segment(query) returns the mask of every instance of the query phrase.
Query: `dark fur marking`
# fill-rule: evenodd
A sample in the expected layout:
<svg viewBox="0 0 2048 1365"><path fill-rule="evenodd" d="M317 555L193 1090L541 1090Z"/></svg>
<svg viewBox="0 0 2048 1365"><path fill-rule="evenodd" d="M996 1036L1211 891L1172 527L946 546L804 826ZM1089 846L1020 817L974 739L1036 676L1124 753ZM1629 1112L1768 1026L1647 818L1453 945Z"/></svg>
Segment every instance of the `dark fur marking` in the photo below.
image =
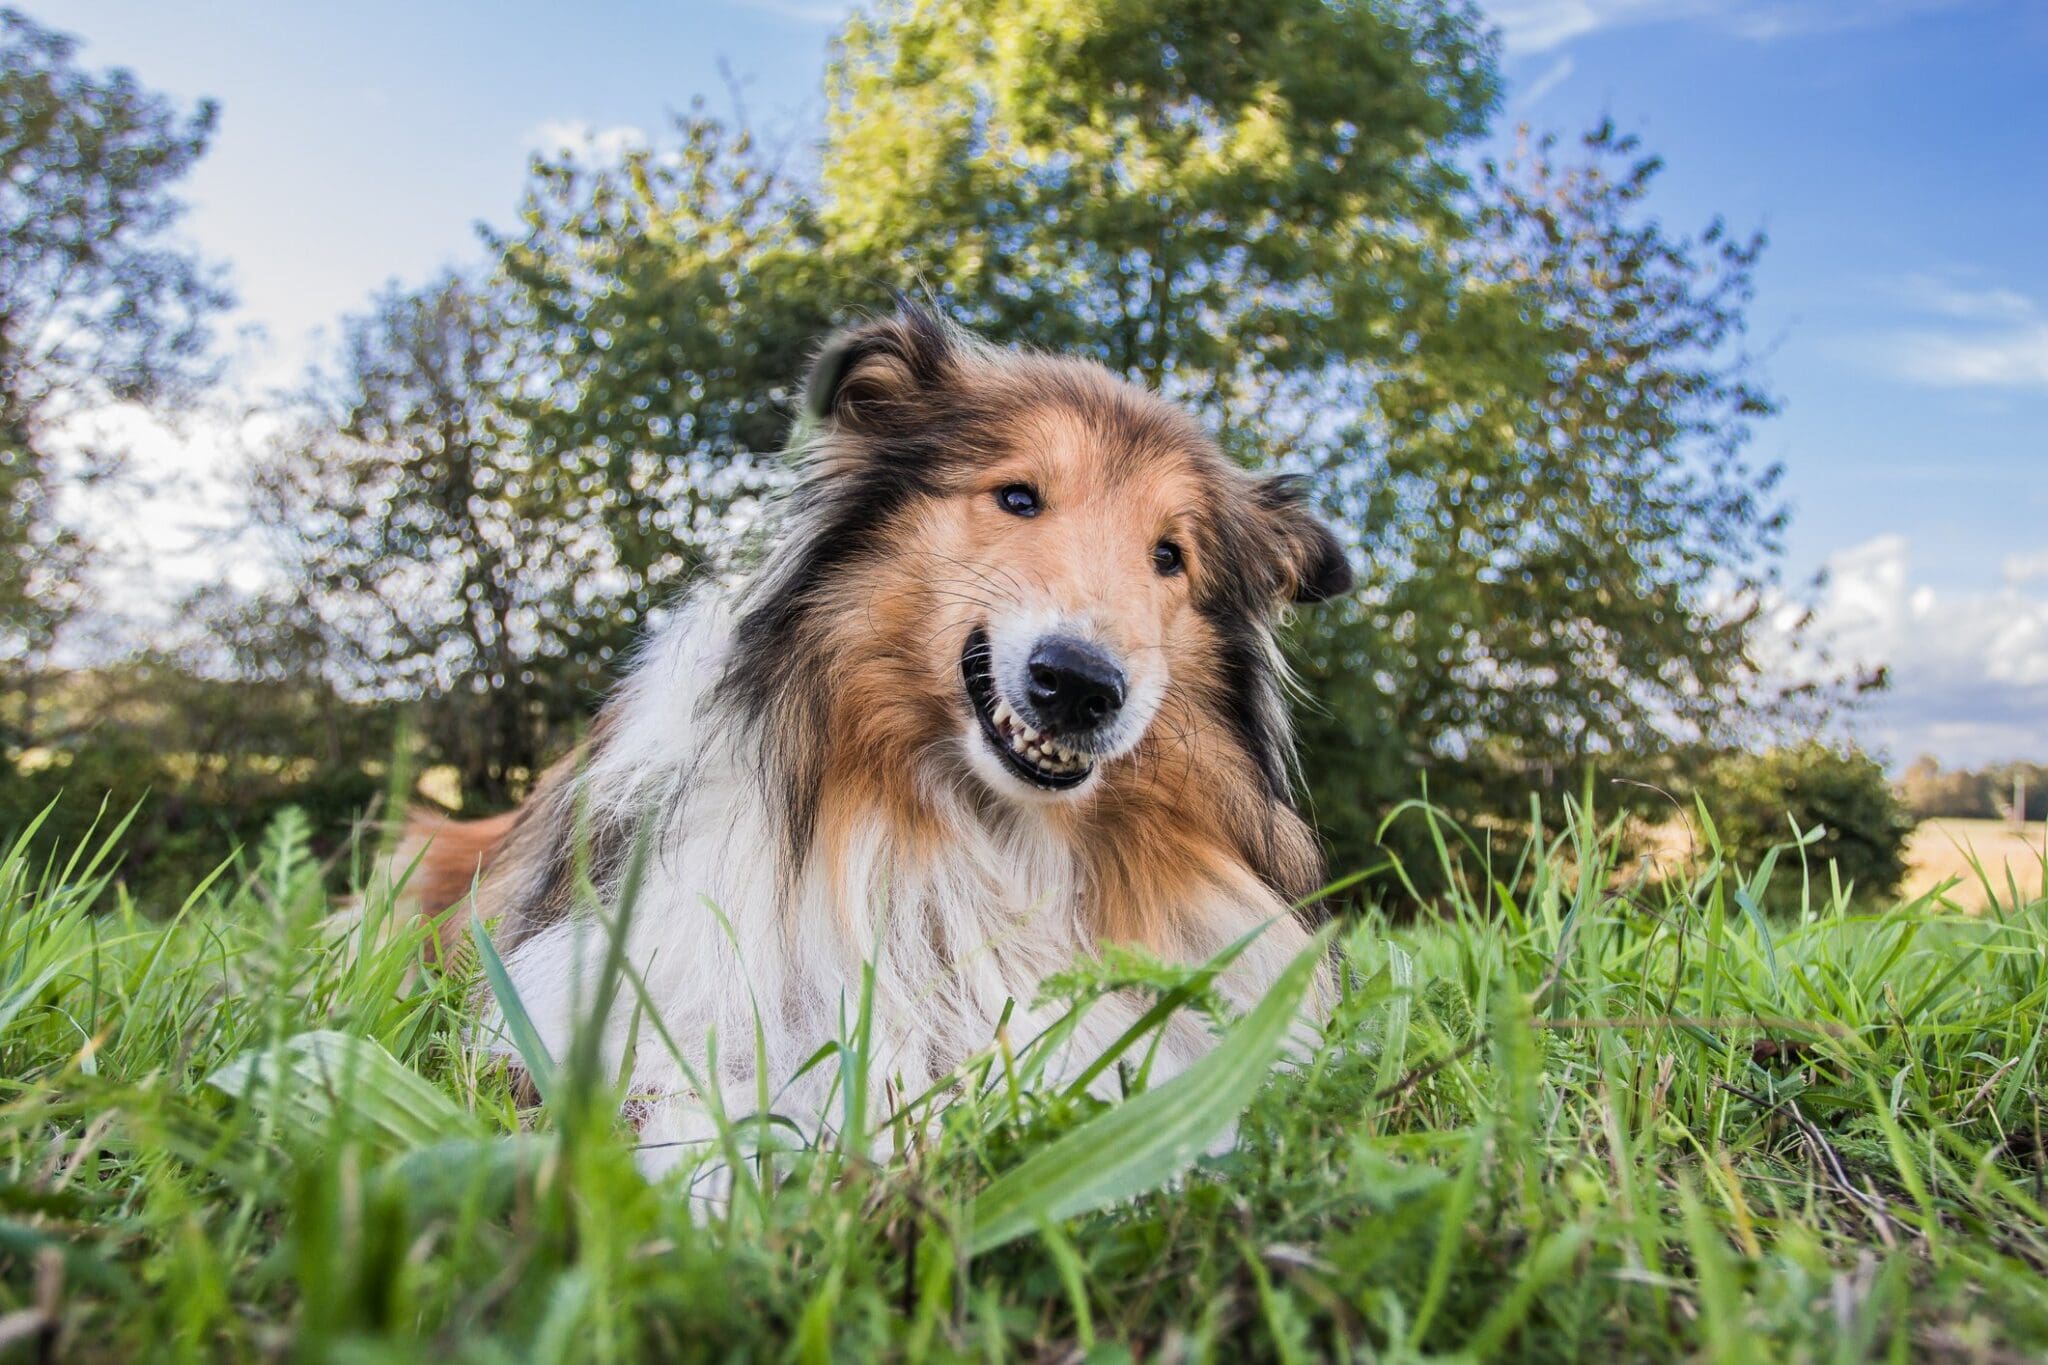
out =
<svg viewBox="0 0 2048 1365"><path fill-rule="evenodd" d="M548 770L505 839L505 878L500 892L498 946L507 952L567 917L574 907L579 844L583 850L589 882L603 894L613 887L630 846L629 829L613 820L584 819L581 791L583 770L609 743L616 719L609 705L594 719L583 746Z"/></svg>
<svg viewBox="0 0 2048 1365"><path fill-rule="evenodd" d="M1293 580L1290 596L1297 603L1319 603L1348 592L1354 584L1354 574L1340 542L1332 531L1314 515L1308 503L1307 480L1295 475L1279 475L1261 481L1257 494L1261 506L1276 519L1283 543L1288 548Z"/></svg>
<svg viewBox="0 0 2048 1365"><path fill-rule="evenodd" d="M964 342L936 317L912 306L894 317L843 332L826 345L806 390L813 415L832 424L834 445L828 457L814 462L788 503L789 522L804 539L765 597L750 606L735 625L732 653L712 696L736 705L754 729L769 761L761 776L779 775L784 823L784 875L800 871L815 828L828 743L829 681L819 664L813 619L835 574L873 551L887 526L914 498L939 491L942 474L965 461L983 444L982 419L956 411L946 389Z"/></svg>

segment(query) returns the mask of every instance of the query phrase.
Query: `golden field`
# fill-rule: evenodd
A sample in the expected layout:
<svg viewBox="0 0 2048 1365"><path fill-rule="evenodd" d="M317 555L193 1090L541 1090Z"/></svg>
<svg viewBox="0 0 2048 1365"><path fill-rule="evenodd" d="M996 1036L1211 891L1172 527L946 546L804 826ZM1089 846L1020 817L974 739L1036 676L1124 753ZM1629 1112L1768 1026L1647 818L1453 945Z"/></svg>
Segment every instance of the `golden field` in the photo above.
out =
<svg viewBox="0 0 2048 1365"><path fill-rule="evenodd" d="M1986 878L2005 905L2043 892L2043 851L2048 829L2041 821L2015 826L2002 820L1938 818L1921 822L1910 837L1907 846L1908 871L1900 889L1900 900L1910 900L1950 883L1943 897L1960 908L1977 912L1989 905ZM1628 875L1668 875L1696 868L1702 843L1688 826L1675 820L1641 831L1635 840L1636 860L1627 870ZM1825 868L1816 868L1816 889L1823 892L1827 884ZM2009 889L2008 875L2019 891L2017 899Z"/></svg>
<svg viewBox="0 0 2048 1365"><path fill-rule="evenodd" d="M1948 899L1965 908L1981 911L1988 903L1985 878L1989 879L2002 904L2013 901L2007 878L2019 888L2021 901L2043 891L2043 841L2048 838L2048 825L2037 821L2018 827L2002 820L1941 818L1924 821L1916 828L1907 845L1909 869L1902 891L1911 898L1958 878L1962 881L1946 893Z"/></svg>

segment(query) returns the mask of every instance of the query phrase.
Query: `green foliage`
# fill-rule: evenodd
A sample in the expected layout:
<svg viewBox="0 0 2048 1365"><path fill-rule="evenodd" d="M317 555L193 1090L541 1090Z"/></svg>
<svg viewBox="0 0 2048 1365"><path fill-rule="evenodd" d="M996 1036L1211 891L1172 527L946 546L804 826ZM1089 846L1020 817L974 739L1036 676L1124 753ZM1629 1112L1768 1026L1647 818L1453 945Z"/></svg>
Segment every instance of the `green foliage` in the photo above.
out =
<svg viewBox="0 0 2048 1365"><path fill-rule="evenodd" d="M101 477L113 466L116 451L87 448L80 469L60 470L52 436L72 418L109 402L172 405L210 377L208 322L230 301L217 279L173 235L183 207L171 191L204 149L213 129L214 107L204 102L187 117L124 71L89 73L75 65L76 43L12 9L0 9L0 665L42 653L82 599L81 573L90 551L75 531L55 519L52 499L62 477Z"/></svg>
<svg viewBox="0 0 2048 1365"><path fill-rule="evenodd" d="M1832 863L1845 886L1874 901L1894 894L1906 870L1904 847L1915 823L1878 763L1867 754L1812 741L1756 754L1730 753L1716 757L1698 783L1698 797L1710 812L1723 849L1731 860L1750 869L1760 864L1771 850L1817 830L1818 836L1801 851L1819 876Z"/></svg>
<svg viewBox="0 0 2048 1365"><path fill-rule="evenodd" d="M747 146L701 118L682 122L683 150L671 158L635 153L623 165L584 167L571 160L537 166L522 238L499 241L499 269L387 294L347 326L344 345L299 401L291 424L257 465L258 513L287 548L294 587L314 608L353 692L416 703L429 760L455 767L469 811L510 805L567 745L625 653L731 532L728 512L773 481L787 427L788 393L831 321L800 207Z"/></svg>
<svg viewBox="0 0 2048 1365"><path fill-rule="evenodd" d="M2048 899L1964 917L1934 902L1856 915L1817 881L1810 916L1775 924L1735 908L1748 877L1710 853L1687 882L1621 886L1622 849L1575 809L1557 834L1522 851L1515 892L1448 896L1424 924L1347 920L1334 948L1343 988L1325 1032L1252 1094L1233 1145L1170 1182L1118 1183L1151 1153L1153 1127L1103 1145L1143 1104L1077 1103L1035 1067L1045 1040L1018 1038L966 1061L956 1088L920 1097L877 1089L869 1122L889 1156L874 1162L822 1134L797 1133L744 1168L727 1203L693 1200L687 1170L659 1185L641 1178L601 1077L598 1101L525 1109L500 1068L464 1045L473 980L429 961L423 931L390 923L374 890L356 920L334 921L300 822L279 827L248 874L212 884L170 925L146 922L107 883L116 845L55 848L39 834L0 862L0 1321L67 1357L522 1359L996 1357L1175 1352L1235 1359L1458 1356L1554 1359L1871 1358L1968 1349L1994 1359L2048 1350L2048 1217L2037 1196L2042 993L2048 992ZM973 1211L1022 1190L1020 1238L975 1255ZM1084 1185L1120 1193L1107 1208L1063 1202Z"/></svg>
<svg viewBox="0 0 2048 1365"><path fill-rule="evenodd" d="M1342 868L1368 866L1385 809L1426 778L1431 797L1457 813L1511 819L1529 785L1572 791L1590 767L1604 778L1649 776L1678 747L1754 733L1770 704L1747 648L1784 519L1769 499L1778 471L1751 471L1740 458L1751 420L1770 411L1737 350L1760 239L1730 239L1717 224L1696 240L1669 234L1646 208L1658 162L1606 127L1585 139L1583 165L1566 164L1548 138L1484 168L1470 256L1474 290L1508 290L1533 323L1523 332L1474 333L1469 315L1422 339L1416 371L1381 387L1385 443L1331 467L1336 497L1362 535L1363 580L1356 596L1306 620L1298 635L1299 667L1316 703L1300 715L1314 810Z"/></svg>
<svg viewBox="0 0 2048 1365"><path fill-rule="evenodd" d="M583 608L598 633L581 647L586 654L628 643L722 539L731 503L772 483L801 377L813 350L851 299L824 268L810 212L796 182L740 135L695 112L677 122L678 147L660 153L633 151L617 164L584 164L572 157L536 165L518 238L495 239L517 322L540 346L531 382L516 405L536 467L553 475L544 488L554 514L606 537L608 581Z"/></svg>
<svg viewBox="0 0 2048 1365"><path fill-rule="evenodd" d="M832 109L820 174L822 235L848 276L867 270L902 288L924 282L965 319L1003 339L1089 354L1118 372L1182 395L1229 435L1276 459L1289 442L1323 442L1334 384L1352 409L1378 370L1409 368L1414 337L1443 323L1454 286L1445 243L1463 232L1451 152L1483 127L1498 90L1490 48L1466 8L1436 1L1342 6L1299 0L1223 5L1166 0L946 4L900 0L851 21L829 83Z"/></svg>

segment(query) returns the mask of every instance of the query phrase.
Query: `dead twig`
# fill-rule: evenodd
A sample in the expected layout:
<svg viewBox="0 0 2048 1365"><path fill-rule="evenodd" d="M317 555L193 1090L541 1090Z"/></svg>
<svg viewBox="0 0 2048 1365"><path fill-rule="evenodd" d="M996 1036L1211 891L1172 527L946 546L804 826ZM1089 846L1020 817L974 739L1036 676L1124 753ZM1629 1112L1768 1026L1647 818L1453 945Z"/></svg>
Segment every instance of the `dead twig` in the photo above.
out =
<svg viewBox="0 0 2048 1365"><path fill-rule="evenodd" d="M1892 1230L1893 1221L1887 1200L1873 1189L1859 1190L1850 1180L1846 1165L1821 1130L1806 1117L1793 1099L1773 1101L1717 1077L1712 1082L1714 1086L1758 1106L1766 1113L1783 1110L1797 1127L1833 1185L1866 1212L1879 1236L1889 1250L1898 1244Z"/></svg>

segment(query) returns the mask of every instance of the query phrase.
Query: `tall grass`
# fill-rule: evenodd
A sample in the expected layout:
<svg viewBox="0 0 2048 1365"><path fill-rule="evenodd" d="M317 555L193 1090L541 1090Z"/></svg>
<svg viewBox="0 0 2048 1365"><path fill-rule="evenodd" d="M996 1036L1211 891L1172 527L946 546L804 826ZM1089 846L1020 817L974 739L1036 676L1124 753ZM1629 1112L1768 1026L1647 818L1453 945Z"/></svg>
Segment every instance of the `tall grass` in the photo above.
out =
<svg viewBox="0 0 2048 1365"><path fill-rule="evenodd" d="M1937 896L1866 914L1793 846L1759 870L1727 867L1705 825L1695 866L1654 884L1619 867L1619 833L1570 808L1559 831L1505 856L1464 851L1491 875L1408 924L1368 912L1332 928L1343 994L1316 1045L1268 1073L1286 1003L1234 1022L1201 1085L1144 1089L1142 1040L1113 1061L1132 1095L1113 1107L1046 1078L1045 1041L999 1036L937 1092L867 1084L859 1003L816 1061L848 1078L834 1132L806 1132L765 1112L727 1115L728 1142L659 1185L641 1176L615 1081L574 1056L540 1104L465 1040L478 968L438 965L378 893L346 928L334 918L301 818L280 816L264 844L175 906L136 907L108 877L119 823L81 849L48 849L28 830L0 860L0 1356L528 1360L738 1356L963 1358L1678 1357L1853 1360L1882 1355L1984 1359L2048 1351L2041 1094L2048 977L2048 898L2006 887L1990 914L1958 915ZM1130 981L1172 1009L1206 1007L1201 975L1121 956L1059 983L1072 1000ZM1215 1118L1241 1110L1234 1147L1189 1165ZM1806 890L1796 919L1761 913L1772 881ZM1420 806L1446 861L1466 837ZM714 1169L731 1197L693 1200L692 1178Z"/></svg>

